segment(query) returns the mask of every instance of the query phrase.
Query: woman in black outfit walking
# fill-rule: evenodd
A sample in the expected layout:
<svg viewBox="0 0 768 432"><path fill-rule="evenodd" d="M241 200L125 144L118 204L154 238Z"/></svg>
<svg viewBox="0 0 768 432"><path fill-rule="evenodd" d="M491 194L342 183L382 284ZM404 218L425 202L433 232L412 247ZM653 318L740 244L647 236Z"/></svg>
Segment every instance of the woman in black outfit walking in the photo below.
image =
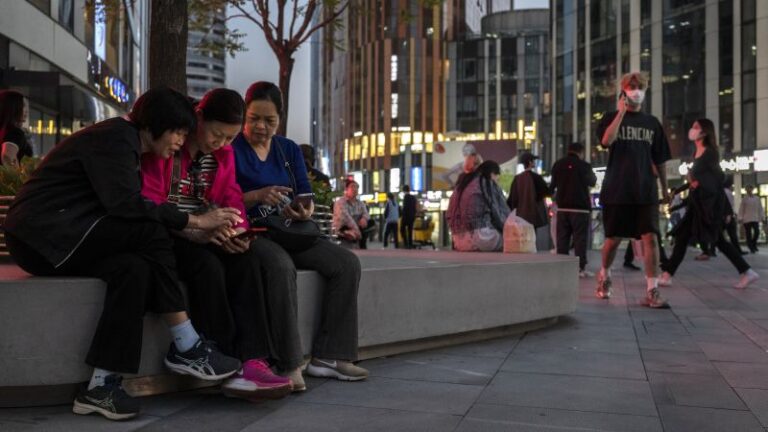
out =
<svg viewBox="0 0 768 432"><path fill-rule="evenodd" d="M670 286L672 277L682 261L691 238L716 246L723 253L739 272L741 277L735 288L743 288L758 279L759 275L750 268L737 249L723 237L723 231L733 213L724 192L723 186L725 178L720 166L714 123L706 118L695 121L689 132L689 139L695 142L696 147L693 165L688 176L689 194L686 213L680 223L669 233L675 237L675 244L672 256L666 265L662 266L664 272L659 280L660 286Z"/></svg>

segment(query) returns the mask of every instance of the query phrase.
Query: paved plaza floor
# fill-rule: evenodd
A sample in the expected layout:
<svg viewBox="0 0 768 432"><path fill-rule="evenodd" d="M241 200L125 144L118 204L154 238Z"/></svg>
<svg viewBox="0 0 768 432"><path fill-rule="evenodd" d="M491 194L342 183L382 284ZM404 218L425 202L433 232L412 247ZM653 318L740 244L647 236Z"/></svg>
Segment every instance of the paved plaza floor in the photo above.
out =
<svg viewBox="0 0 768 432"><path fill-rule="evenodd" d="M692 260L696 252L691 249L671 287L661 290L673 307L667 310L649 310L638 305L645 288L643 273L614 266L614 295L610 302L594 298L594 280L581 280L579 309L553 327L513 337L362 362L373 374L367 381L355 383L308 379L308 392L277 401L255 403L222 397L214 389L144 398L141 417L117 424L96 416L81 417L70 413L71 406L0 409L0 431L463 431L703 431L767 431L768 423L768 252L746 257L763 278L746 290L734 290L737 275L723 255L704 263ZM598 266L598 254L590 253L592 271Z"/></svg>

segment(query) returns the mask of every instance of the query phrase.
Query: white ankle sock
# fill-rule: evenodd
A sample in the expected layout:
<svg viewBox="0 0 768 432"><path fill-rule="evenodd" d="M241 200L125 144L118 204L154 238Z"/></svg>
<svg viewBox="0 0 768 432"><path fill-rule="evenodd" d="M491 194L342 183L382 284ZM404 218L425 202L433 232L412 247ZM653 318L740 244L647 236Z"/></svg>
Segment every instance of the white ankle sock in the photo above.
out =
<svg viewBox="0 0 768 432"><path fill-rule="evenodd" d="M114 372L98 368L94 368L92 376L87 388L89 390L99 386L103 386L105 379L108 375L116 374Z"/></svg>
<svg viewBox="0 0 768 432"><path fill-rule="evenodd" d="M601 278L610 277L611 277L611 270L603 267L602 266L599 272Z"/></svg>
<svg viewBox="0 0 768 432"><path fill-rule="evenodd" d="M658 278L654 277L646 277L647 291L650 291L655 288L658 288Z"/></svg>
<svg viewBox="0 0 768 432"><path fill-rule="evenodd" d="M175 346L179 352L186 352L194 346L200 338L189 319L183 322L170 328Z"/></svg>

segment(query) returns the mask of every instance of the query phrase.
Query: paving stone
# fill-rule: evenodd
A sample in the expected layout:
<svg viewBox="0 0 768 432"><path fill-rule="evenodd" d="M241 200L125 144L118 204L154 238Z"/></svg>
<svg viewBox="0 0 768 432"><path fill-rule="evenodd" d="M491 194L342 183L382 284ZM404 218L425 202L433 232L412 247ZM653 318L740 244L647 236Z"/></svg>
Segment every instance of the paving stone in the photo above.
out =
<svg viewBox="0 0 768 432"><path fill-rule="evenodd" d="M768 390L768 364L728 362L713 362L714 365L733 388L751 388L764 389Z"/></svg>
<svg viewBox="0 0 768 432"><path fill-rule="evenodd" d="M756 389L748 389L736 388L735 390L750 410L758 419L764 427L768 427L768 390Z"/></svg>
<svg viewBox="0 0 768 432"><path fill-rule="evenodd" d="M718 409L675 406L667 406L663 405L658 407L665 432L747 432L758 431L763 432L763 428L753 414L747 411L738 411Z"/></svg>
<svg viewBox="0 0 768 432"><path fill-rule="evenodd" d="M713 361L736 362L761 363L768 363L768 352L753 343L706 342L697 342L709 360Z"/></svg>
<svg viewBox="0 0 768 432"><path fill-rule="evenodd" d="M526 337L515 347L515 352L524 351L565 350L632 355L639 355L639 351L637 341L626 338L608 338L596 336L590 336L584 335L577 337L555 333L539 334L534 337Z"/></svg>
<svg viewBox="0 0 768 432"><path fill-rule="evenodd" d="M479 403L549 408L610 413L645 415L652 416L657 414L648 383L646 381L605 378L499 372L479 399Z"/></svg>
<svg viewBox="0 0 768 432"><path fill-rule="evenodd" d="M505 359L512 351L520 341L520 336L514 336L501 338L449 347L441 348L428 351L435 354L477 357L484 357Z"/></svg>
<svg viewBox="0 0 768 432"><path fill-rule="evenodd" d="M717 374L717 371L707 358L703 353L691 352L651 350L641 349L642 357L646 370L658 372L700 374Z"/></svg>
<svg viewBox="0 0 768 432"><path fill-rule="evenodd" d="M301 431L324 432L352 431L359 432L388 432L392 431L405 432L440 432L454 430L462 416L451 415L347 406L295 402L276 411L248 427L244 428L242 432L270 432Z"/></svg>
<svg viewBox="0 0 768 432"><path fill-rule="evenodd" d="M618 378L646 380L646 376L644 368L639 355L627 355L569 349L548 350L540 351L530 351L518 349L502 364L501 370L515 372L526 372Z"/></svg>
<svg viewBox="0 0 768 432"><path fill-rule="evenodd" d="M647 432L662 431L660 420L655 416L640 416L579 411L483 404L476 404L470 411L460 425L457 431L544 431L575 431L594 430L624 432Z"/></svg>
<svg viewBox="0 0 768 432"><path fill-rule="evenodd" d="M498 370L504 360L500 358L476 357L457 356L438 354L431 352L417 353L367 361L365 365L370 371L372 376L403 379L408 380L431 381L449 383L483 385L487 384Z"/></svg>
<svg viewBox="0 0 768 432"><path fill-rule="evenodd" d="M12 409L8 408L0 409L0 431L18 432L37 431L64 432L79 431L86 432L113 431L122 432L133 431L157 421L158 417L148 415L121 422L110 421L99 415L80 416L72 414L70 405L52 407Z"/></svg>
<svg viewBox="0 0 768 432"><path fill-rule="evenodd" d="M691 406L729 409L738 410L746 410L747 408L736 393L722 377L717 375L671 374L665 373L649 372L648 377L656 404Z"/></svg>
<svg viewBox="0 0 768 432"><path fill-rule="evenodd" d="M364 381L351 383L335 382L329 382L311 393L301 396L300 400L306 402L402 410L450 414L465 414L483 390L483 386L466 385L409 380L402 380L376 377L372 377Z"/></svg>

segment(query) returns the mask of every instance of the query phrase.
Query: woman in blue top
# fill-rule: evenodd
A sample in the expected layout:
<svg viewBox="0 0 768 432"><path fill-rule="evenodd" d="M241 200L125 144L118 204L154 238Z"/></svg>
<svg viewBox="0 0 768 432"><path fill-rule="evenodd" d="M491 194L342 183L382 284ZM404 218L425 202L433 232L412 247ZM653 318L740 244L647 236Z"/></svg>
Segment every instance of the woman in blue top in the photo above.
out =
<svg viewBox="0 0 768 432"><path fill-rule="evenodd" d="M250 245L260 257L266 280L266 301L271 323L271 344L275 351L272 356L277 360L277 367L293 381L295 391L306 390L300 367L303 357L297 322L296 268L314 270L325 278L326 282L320 325L313 344L312 359L306 368L310 376L337 378L346 381L355 381L367 378L368 371L353 364L357 357L357 294L361 273L359 260L352 252L325 240L320 240L311 247L301 252L288 252L275 242L260 237ZM281 92L273 83L257 82L250 86L245 95L246 117L243 132L236 137L232 144L235 152L237 181L243 191L243 199L249 216L263 216L280 211L286 216L298 220L309 220L315 207L310 203L308 207L299 206L297 211L283 203L290 202L290 195L312 193L300 148L293 141L275 134L280 122L283 106ZM295 179L295 191L293 180L285 165L289 165Z"/></svg>

